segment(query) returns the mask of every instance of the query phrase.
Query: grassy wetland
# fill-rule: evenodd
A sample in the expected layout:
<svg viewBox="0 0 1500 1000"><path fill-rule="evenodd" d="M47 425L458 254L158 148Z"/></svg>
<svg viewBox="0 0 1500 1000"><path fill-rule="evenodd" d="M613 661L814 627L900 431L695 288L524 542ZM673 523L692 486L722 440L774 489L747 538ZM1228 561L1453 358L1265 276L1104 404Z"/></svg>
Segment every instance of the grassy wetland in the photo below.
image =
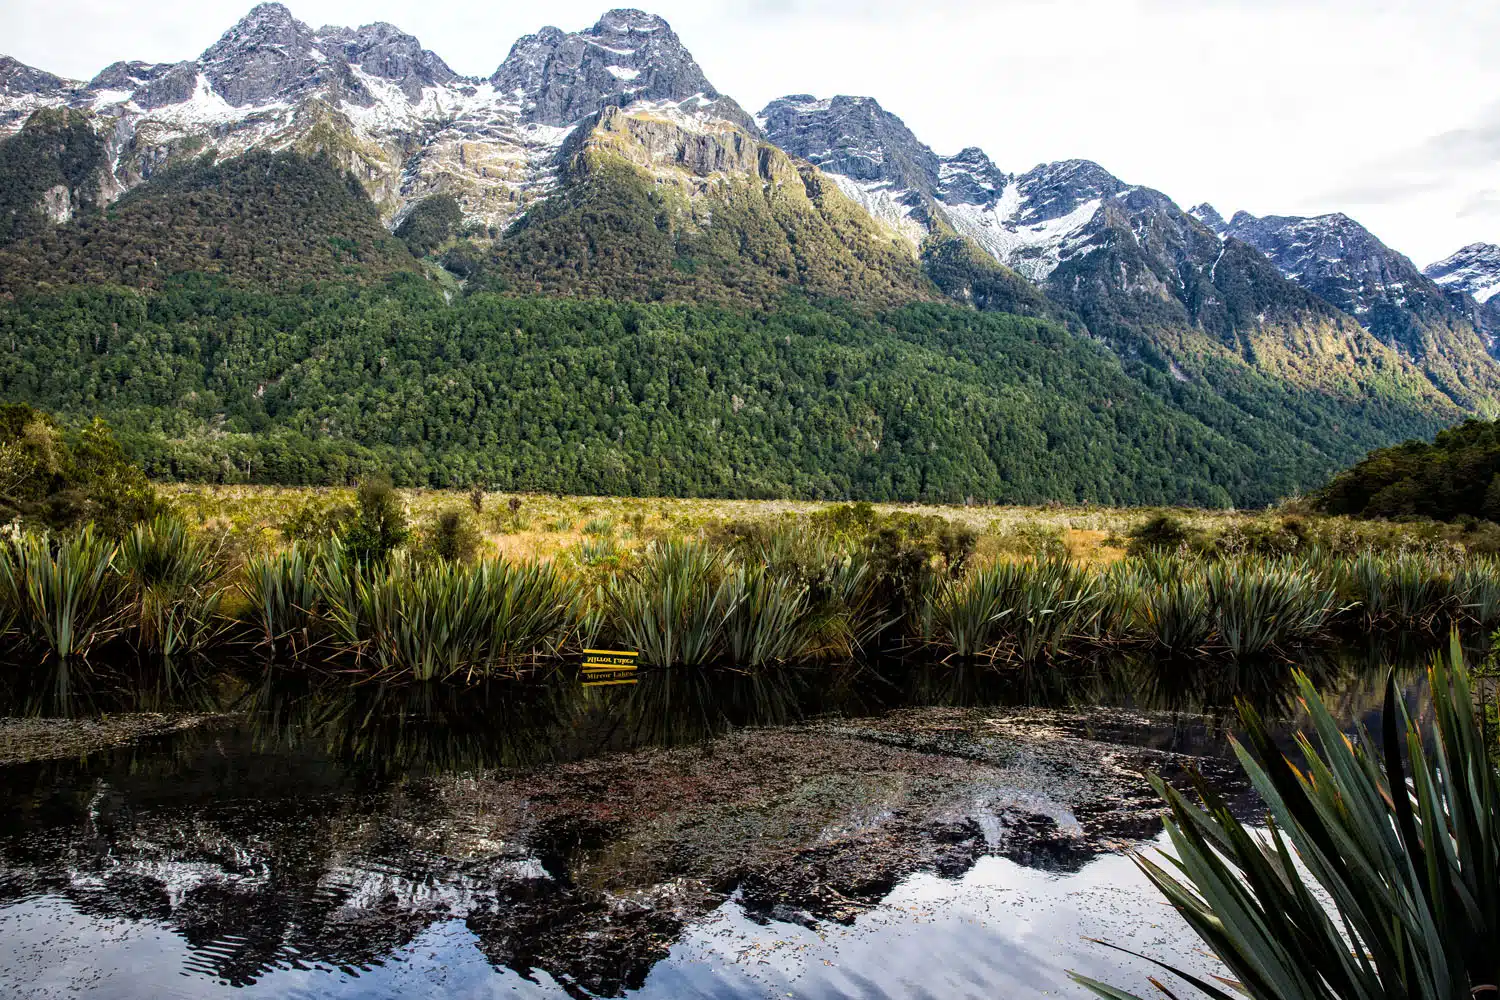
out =
<svg viewBox="0 0 1500 1000"><path fill-rule="evenodd" d="M760 669L888 660L995 667L1066 664L1124 652L1177 659L1289 661L1301 651L1379 633L1441 637L1451 629L1488 630L1500 616L1500 563L1493 525L1372 522L1314 515L1293 507L1253 513L1150 509L941 507L564 497L452 491L400 491L374 481L354 490L183 486L162 488L154 515L112 535L91 524L53 533L14 523L0 549L0 641L14 663L58 662L89 669L127 661L185 668L206 655L270 661L362 678L460 683L549 672L594 646L634 649L648 667Z"/></svg>

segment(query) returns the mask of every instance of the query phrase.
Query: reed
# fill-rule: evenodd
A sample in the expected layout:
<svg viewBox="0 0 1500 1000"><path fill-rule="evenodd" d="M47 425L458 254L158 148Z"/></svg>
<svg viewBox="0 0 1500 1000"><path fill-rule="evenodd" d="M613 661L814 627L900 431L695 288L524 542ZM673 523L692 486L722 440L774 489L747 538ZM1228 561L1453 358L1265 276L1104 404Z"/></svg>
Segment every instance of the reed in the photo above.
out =
<svg viewBox="0 0 1500 1000"><path fill-rule="evenodd" d="M7 618L7 632L23 645L64 662L85 657L93 646L119 632L124 614L124 594L113 564L117 545L101 538L90 524L73 535L56 539L44 534L23 533L0 547L0 604Z"/></svg>
<svg viewBox="0 0 1500 1000"><path fill-rule="evenodd" d="M165 657L206 651L227 636L229 623L220 612L224 591L216 585L224 570L214 546L191 533L180 519L164 515L133 528L121 542L115 564L129 598L128 627L137 650L154 652Z"/></svg>
<svg viewBox="0 0 1500 1000"><path fill-rule="evenodd" d="M1109 580L1119 632L1175 655L1203 651L1210 645L1215 629L1215 615L1208 590L1200 574L1192 571L1180 558L1153 556L1124 562L1111 570Z"/></svg>
<svg viewBox="0 0 1500 1000"><path fill-rule="evenodd" d="M327 586L321 595L338 649L370 663L377 672L423 681L461 676L472 678L515 667L524 657L555 652L563 644L577 614L576 588L548 563L519 566L493 559L469 566L451 564L421 565L399 555L380 567L344 566L322 576Z"/></svg>
<svg viewBox="0 0 1500 1000"><path fill-rule="evenodd" d="M290 547L268 555L252 557L244 566L239 587L248 605L250 617L262 643L273 653L284 648L292 652L306 651L317 641L320 631L319 600L322 589L319 578L320 568L306 546L295 542Z"/></svg>
<svg viewBox="0 0 1500 1000"><path fill-rule="evenodd" d="M1064 559L1050 559L1042 561L1002 562L976 572L959 581L940 585L931 615L937 641L962 658L1010 659L1028 663L1070 652L1103 638L1104 613L1109 604L1102 576Z"/></svg>
<svg viewBox="0 0 1500 1000"><path fill-rule="evenodd" d="M746 667L761 667L796 659L806 654L812 645L809 588L789 573L775 571L758 564L740 566L729 576L726 600L730 610L725 618L723 629L725 653L733 664Z"/></svg>
<svg viewBox="0 0 1500 1000"><path fill-rule="evenodd" d="M1218 643L1235 656L1256 655L1316 638L1324 632L1337 607L1337 595L1317 575L1285 559L1248 557L1209 564L1201 575L1213 616L1214 630Z"/></svg>
<svg viewBox="0 0 1500 1000"><path fill-rule="evenodd" d="M698 541L652 542L634 568L611 577L599 591L611 631L640 653L644 663L659 666L698 666L710 662L721 650L724 627L738 596L730 579L729 562L725 554Z"/></svg>

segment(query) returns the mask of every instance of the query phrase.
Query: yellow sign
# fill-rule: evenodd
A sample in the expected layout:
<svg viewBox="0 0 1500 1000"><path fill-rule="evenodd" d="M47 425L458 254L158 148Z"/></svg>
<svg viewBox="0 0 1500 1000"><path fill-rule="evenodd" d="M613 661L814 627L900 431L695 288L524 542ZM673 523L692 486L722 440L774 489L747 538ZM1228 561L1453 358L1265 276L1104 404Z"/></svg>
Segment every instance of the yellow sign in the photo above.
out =
<svg viewBox="0 0 1500 1000"><path fill-rule="evenodd" d="M585 660L581 668L584 687L589 687L638 683L635 675L638 653L628 651L584 649Z"/></svg>

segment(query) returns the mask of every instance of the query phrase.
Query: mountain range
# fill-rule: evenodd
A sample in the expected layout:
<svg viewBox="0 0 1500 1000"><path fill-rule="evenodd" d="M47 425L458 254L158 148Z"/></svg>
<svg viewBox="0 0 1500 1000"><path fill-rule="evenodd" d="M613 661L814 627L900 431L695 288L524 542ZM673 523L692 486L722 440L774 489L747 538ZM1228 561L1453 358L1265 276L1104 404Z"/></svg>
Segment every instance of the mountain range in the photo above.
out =
<svg viewBox="0 0 1500 1000"><path fill-rule="evenodd" d="M967 329L957 310L1014 317L1063 333L1084 366L1102 352L1130 389L1221 448L1278 456L1278 470L1257 487L1207 471L1201 484L1113 494L1142 500L1225 494L1231 502L1256 502L1303 487L1367 449L1500 409L1500 247L1477 243L1422 271L1348 217L1223 216L1208 204L1185 211L1162 192L1121 180L1089 160L1063 160L1011 174L976 146L940 156L872 97L783 96L753 115L715 88L665 20L636 10L612 10L584 32L547 28L519 39L489 77L462 77L414 38L387 24L313 29L274 2L257 6L196 59L172 64L116 62L83 83L0 57L0 291L11 304L0 323L23 356L36 339L25 313L80 289L132 289L152 303L191 275L211 277L219 295L282 294L305 283L424 282L452 308L456 297L585 298L663 308L677 302L749 317L789 311L788 300L875 316L918 307ZM251 417L184 384L203 420L192 429L159 416L172 399L135 400L129 417L159 448L220 426L250 436L286 428L291 400ZM109 404L110 393L45 383L16 364L0 391L68 409ZM377 427L347 432L361 447L419 443ZM1013 493L999 470L984 489L998 498L1040 498L1041 484ZM273 389L309 357L280 356L267 374ZM818 432L846 441L861 439L857 420ZM887 493L855 476L832 491ZM323 417L297 433L339 437ZM956 484L896 490L952 497ZM1075 482L1058 499L1090 499ZM1052 444L1028 443L1036 462Z"/></svg>

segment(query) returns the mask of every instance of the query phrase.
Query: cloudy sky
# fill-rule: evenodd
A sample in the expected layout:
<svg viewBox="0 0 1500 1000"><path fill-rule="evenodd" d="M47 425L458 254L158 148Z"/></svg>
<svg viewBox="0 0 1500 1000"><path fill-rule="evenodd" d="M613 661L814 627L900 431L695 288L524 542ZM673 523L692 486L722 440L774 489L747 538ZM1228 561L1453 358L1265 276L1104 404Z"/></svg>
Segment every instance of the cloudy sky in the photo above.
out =
<svg viewBox="0 0 1500 1000"><path fill-rule="evenodd" d="M717 87L753 111L783 93L874 95L940 153L978 144L1005 170L1021 171L1047 159L1092 158L1127 181L1160 188L1186 207L1207 199L1225 213L1307 214L1344 210L1423 266L1470 241L1500 242L1500 6L1491 0L937 0L742 0L661 0L648 8L669 20ZM0 51L54 73L86 79L115 59L173 61L197 55L248 9L251 0L165 0L127 5L113 0L18 0L0 6ZM293 14L314 26L388 21L416 35L460 73L489 75L518 36L548 23L575 30L594 22L604 3L412 2L408 0L289 0Z"/></svg>

